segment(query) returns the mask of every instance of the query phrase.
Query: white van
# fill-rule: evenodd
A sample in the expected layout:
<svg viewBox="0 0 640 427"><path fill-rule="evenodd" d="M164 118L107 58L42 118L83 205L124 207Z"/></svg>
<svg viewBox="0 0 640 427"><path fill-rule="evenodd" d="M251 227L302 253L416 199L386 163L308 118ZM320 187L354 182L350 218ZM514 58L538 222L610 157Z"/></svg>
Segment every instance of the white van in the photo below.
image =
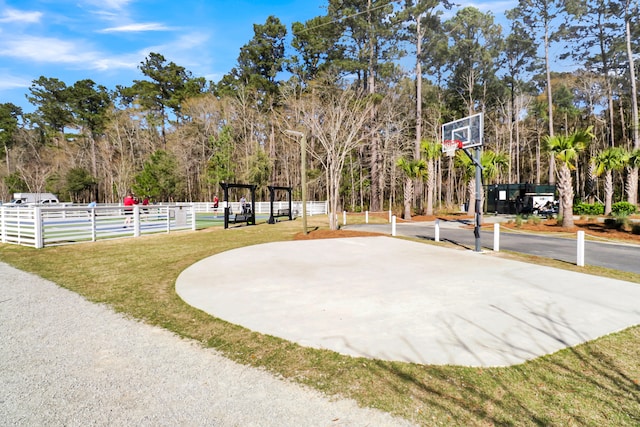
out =
<svg viewBox="0 0 640 427"><path fill-rule="evenodd" d="M13 200L8 204L13 205L27 205L31 204L46 205L51 205L60 203L57 196L51 193L14 193Z"/></svg>

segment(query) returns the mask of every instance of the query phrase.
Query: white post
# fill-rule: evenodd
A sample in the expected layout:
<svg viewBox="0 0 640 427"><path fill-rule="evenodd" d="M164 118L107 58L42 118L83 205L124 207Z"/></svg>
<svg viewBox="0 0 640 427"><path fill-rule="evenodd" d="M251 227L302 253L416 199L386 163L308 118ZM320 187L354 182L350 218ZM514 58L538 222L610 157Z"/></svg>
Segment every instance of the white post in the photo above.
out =
<svg viewBox="0 0 640 427"><path fill-rule="evenodd" d="M7 242L6 221L6 212L4 207L0 207L1 216L0 221L0 227L1 239L2 243L6 243Z"/></svg>
<svg viewBox="0 0 640 427"><path fill-rule="evenodd" d="M577 234L577 266L584 267L585 263L584 251L585 247L585 235L584 231L578 231Z"/></svg>
<svg viewBox="0 0 640 427"><path fill-rule="evenodd" d="M42 213L40 207L34 207L33 216L34 214L35 238L34 244L36 249L44 248L43 222Z"/></svg>
<svg viewBox="0 0 640 427"><path fill-rule="evenodd" d="M346 210L344 211L343 212L343 225L346 225L347 223L346 214L347 214Z"/></svg>
<svg viewBox="0 0 640 427"><path fill-rule="evenodd" d="M434 236L435 242L439 242L440 240L440 228L439 219L436 219L435 222L435 232L434 230L435 235Z"/></svg>
<svg viewBox="0 0 640 427"><path fill-rule="evenodd" d="M93 243L97 240L96 219L96 207L92 207L90 212L91 218L90 217L91 229L91 239Z"/></svg>
<svg viewBox="0 0 640 427"><path fill-rule="evenodd" d="M391 218L392 231L391 235L394 236L396 236L396 217L394 214Z"/></svg>
<svg viewBox="0 0 640 427"><path fill-rule="evenodd" d="M134 223L134 237L140 237L140 209L139 205L134 205L133 217Z"/></svg>
<svg viewBox="0 0 640 427"><path fill-rule="evenodd" d="M494 226L494 235L493 250L497 252L499 251L500 230L500 226L499 223L495 223Z"/></svg>
<svg viewBox="0 0 640 427"><path fill-rule="evenodd" d="M365 223L368 224L369 222L369 212L367 211L365 211Z"/></svg>

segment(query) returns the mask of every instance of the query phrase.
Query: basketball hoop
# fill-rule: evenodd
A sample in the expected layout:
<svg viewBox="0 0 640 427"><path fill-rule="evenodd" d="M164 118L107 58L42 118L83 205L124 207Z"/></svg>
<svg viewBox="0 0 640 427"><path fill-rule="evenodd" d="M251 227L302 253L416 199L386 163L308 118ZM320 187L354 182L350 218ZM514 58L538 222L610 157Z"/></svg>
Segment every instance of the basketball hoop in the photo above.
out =
<svg viewBox="0 0 640 427"><path fill-rule="evenodd" d="M458 139L450 140L452 139L448 140L443 140L442 147L442 149L443 153L449 157L453 157L455 154L456 150L462 148L463 144L461 140L456 140Z"/></svg>

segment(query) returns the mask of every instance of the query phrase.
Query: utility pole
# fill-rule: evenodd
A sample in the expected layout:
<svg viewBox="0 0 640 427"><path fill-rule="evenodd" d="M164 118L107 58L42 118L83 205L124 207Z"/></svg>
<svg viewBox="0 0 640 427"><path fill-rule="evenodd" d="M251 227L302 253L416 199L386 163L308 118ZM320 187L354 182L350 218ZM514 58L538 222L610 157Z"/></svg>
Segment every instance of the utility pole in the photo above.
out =
<svg viewBox="0 0 640 427"><path fill-rule="evenodd" d="M302 213L303 231L305 235L308 233L307 228L307 211L306 204L307 206L306 187L306 136L303 132L292 130L285 130L284 133L295 136L300 137L301 153L301 187L302 209Z"/></svg>

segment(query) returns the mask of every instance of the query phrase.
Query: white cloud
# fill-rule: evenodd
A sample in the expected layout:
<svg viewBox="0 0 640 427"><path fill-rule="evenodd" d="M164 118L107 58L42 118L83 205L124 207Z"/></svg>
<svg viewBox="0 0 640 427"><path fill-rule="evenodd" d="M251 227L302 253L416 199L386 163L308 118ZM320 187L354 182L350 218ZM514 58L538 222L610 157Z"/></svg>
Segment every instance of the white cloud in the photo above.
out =
<svg viewBox="0 0 640 427"><path fill-rule="evenodd" d="M138 55L132 55L110 56L91 48L81 43L52 38L32 37L27 36L6 41L0 49L0 55L13 57L17 59L34 63L63 64L77 69L96 70L104 71L116 69L135 69L140 61Z"/></svg>
<svg viewBox="0 0 640 427"><path fill-rule="evenodd" d="M107 56L96 59L92 64L93 64L92 68L100 71L105 71L123 69L135 70L141 62L144 55L136 53L134 54L128 54L117 56Z"/></svg>
<svg viewBox="0 0 640 427"><path fill-rule="evenodd" d="M8 8L3 11L0 17L0 22L5 23L13 22L24 23L38 23L43 15L41 12L33 12L21 11L16 9Z"/></svg>
<svg viewBox="0 0 640 427"><path fill-rule="evenodd" d="M507 10L513 8L517 6L518 2L513 0L482 1L476 1L462 2L459 6L460 9L467 7L473 7L481 11L485 12L491 12L495 15L503 13Z"/></svg>
<svg viewBox="0 0 640 427"><path fill-rule="evenodd" d="M172 39L166 43L153 46L148 46L139 52L144 58L151 52L161 53L167 60L184 67L197 75L201 68L206 68L206 65L210 63L211 59L209 42L211 37L205 30L201 32L193 32L182 34L177 39Z"/></svg>
<svg viewBox="0 0 640 427"><path fill-rule="evenodd" d="M21 88L29 88L32 82L22 77L17 77L9 73L3 72L5 71L0 71L0 90L7 90Z"/></svg>
<svg viewBox="0 0 640 427"><path fill-rule="evenodd" d="M55 38L27 36L20 36L13 39L5 40L3 44L0 48L0 55L36 62L53 63L77 63L86 61L94 55L90 53L80 53L84 50L79 44Z"/></svg>
<svg viewBox="0 0 640 427"><path fill-rule="evenodd" d="M125 8L132 0L89 0L85 2L85 3L91 6L96 7L100 9L115 10L121 10Z"/></svg>
<svg viewBox="0 0 640 427"><path fill-rule="evenodd" d="M130 24L116 27L107 28L98 32L105 33L133 32L159 31L163 31L170 30L170 28L162 24L158 23L134 23Z"/></svg>

